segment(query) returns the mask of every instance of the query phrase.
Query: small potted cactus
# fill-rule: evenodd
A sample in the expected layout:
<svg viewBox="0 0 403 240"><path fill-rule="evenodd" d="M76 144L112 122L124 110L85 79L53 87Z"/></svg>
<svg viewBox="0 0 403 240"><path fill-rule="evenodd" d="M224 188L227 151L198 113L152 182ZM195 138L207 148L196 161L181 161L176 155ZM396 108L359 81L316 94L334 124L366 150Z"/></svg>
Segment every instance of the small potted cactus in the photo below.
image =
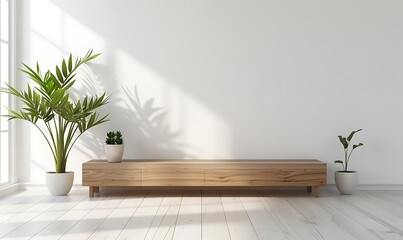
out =
<svg viewBox="0 0 403 240"><path fill-rule="evenodd" d="M105 149L107 157L109 163L117 163L121 162L123 156L124 148L122 133L119 131L111 131L107 133L106 138L105 145Z"/></svg>

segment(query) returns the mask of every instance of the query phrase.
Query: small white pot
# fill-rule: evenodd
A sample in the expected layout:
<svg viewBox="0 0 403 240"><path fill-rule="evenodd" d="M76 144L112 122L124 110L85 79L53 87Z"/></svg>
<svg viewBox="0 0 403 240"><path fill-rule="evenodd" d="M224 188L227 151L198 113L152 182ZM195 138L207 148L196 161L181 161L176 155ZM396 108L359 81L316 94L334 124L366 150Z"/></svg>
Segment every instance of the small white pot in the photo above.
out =
<svg viewBox="0 0 403 240"><path fill-rule="evenodd" d="M67 195L70 191L72 187L74 178L74 172L59 173L51 172L46 172L45 176L46 180L46 185L48 189L48 190L52 195L59 196Z"/></svg>
<svg viewBox="0 0 403 240"><path fill-rule="evenodd" d="M355 190L357 183L358 177L358 173L354 171L339 171L335 172L335 180L336 186L340 193L346 195L351 195Z"/></svg>
<svg viewBox="0 0 403 240"><path fill-rule="evenodd" d="M108 162L113 163L118 163L122 161L122 159L124 151L124 144L119 144L115 145L109 144L105 144L105 149Z"/></svg>

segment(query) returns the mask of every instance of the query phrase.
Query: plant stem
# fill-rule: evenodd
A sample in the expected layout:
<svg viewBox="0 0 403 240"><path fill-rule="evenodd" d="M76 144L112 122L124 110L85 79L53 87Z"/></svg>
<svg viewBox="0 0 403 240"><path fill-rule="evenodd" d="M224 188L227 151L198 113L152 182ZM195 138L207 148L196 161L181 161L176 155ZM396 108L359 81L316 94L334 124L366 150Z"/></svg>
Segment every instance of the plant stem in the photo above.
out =
<svg viewBox="0 0 403 240"><path fill-rule="evenodd" d="M64 125L62 117L58 115L58 126L57 124L58 129L56 129L57 135L57 154L56 173L64 173L65 171L66 162L65 155L65 144L64 133L65 133L64 129Z"/></svg>
<svg viewBox="0 0 403 240"><path fill-rule="evenodd" d="M348 151L348 147L344 150L345 154L345 166L344 171L347 171L348 167L348 156L347 158Z"/></svg>
<svg viewBox="0 0 403 240"><path fill-rule="evenodd" d="M355 148L351 149L351 150L348 156L347 161L348 162L351 156L354 149ZM347 169L346 170L347 172Z"/></svg>

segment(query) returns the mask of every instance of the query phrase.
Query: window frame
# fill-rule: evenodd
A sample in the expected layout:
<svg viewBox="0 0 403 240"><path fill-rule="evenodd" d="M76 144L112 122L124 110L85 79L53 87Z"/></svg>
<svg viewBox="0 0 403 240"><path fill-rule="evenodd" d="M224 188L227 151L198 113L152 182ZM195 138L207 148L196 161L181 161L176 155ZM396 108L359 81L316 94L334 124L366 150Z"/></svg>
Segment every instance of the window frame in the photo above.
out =
<svg viewBox="0 0 403 240"><path fill-rule="evenodd" d="M7 43L8 53L8 84L15 85L17 81L16 80L16 66L15 62L16 56L16 28L17 24L16 19L16 15L17 1L8 0L8 39ZM15 121L8 121L8 134L7 139L3 139L2 140L0 136L0 141L8 141L8 181L0 184L0 189L7 186L18 182L16 167L16 152L15 148L16 144L16 139L15 135L16 131L16 126ZM7 95L8 101L8 106L15 107L15 102L13 97L9 94ZM2 121L6 120L6 118L2 117ZM4 108L3 104L0 107ZM5 88L0 87L1 89ZM0 53L1 55L1 48ZM0 131L3 132L3 130Z"/></svg>

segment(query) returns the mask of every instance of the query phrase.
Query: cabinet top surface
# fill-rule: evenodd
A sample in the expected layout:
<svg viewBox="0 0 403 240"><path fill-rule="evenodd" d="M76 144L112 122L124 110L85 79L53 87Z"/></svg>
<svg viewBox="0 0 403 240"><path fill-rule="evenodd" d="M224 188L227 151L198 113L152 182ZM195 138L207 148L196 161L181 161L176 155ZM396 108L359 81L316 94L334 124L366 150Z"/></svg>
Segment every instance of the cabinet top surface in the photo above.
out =
<svg viewBox="0 0 403 240"><path fill-rule="evenodd" d="M110 163L113 164L172 164L227 164L231 163L260 164L316 164L324 163L320 161L315 159L126 159L119 163ZM103 159L94 159L84 163L85 164L104 164L102 163L108 164L107 160Z"/></svg>

